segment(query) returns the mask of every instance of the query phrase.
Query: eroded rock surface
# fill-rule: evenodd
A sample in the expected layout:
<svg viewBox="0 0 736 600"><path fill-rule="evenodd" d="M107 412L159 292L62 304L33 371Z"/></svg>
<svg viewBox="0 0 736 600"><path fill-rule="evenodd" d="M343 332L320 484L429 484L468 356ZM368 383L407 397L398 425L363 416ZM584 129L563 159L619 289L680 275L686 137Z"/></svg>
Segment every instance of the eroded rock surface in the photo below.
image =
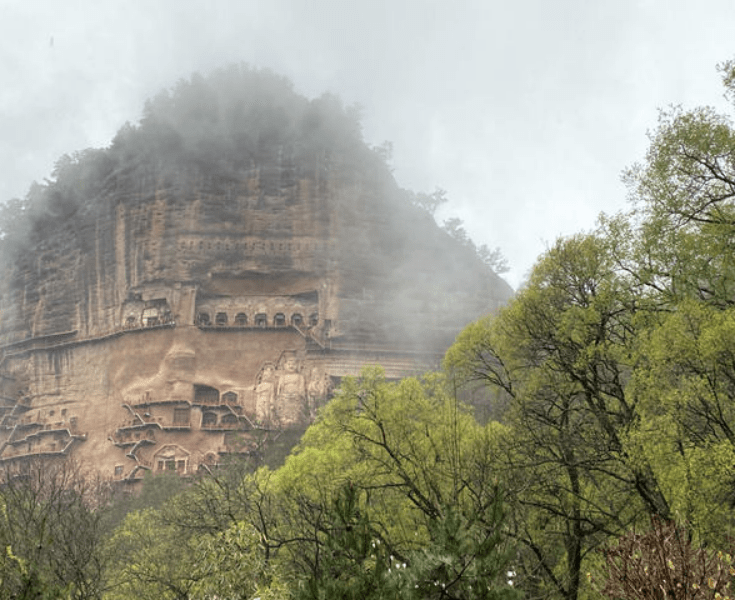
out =
<svg viewBox="0 0 736 600"><path fill-rule="evenodd" d="M358 373L363 365L381 363L390 377L404 376L434 366L465 323L504 304L512 290L479 262L476 256L436 226L429 214L407 202L384 167L357 163L354 156L324 152L301 155L287 142L244 163L234 175L210 174L203 166L149 167L130 175L119 162L109 165L88 197L55 219L37 220L21 252L4 253L0 287L1 410L0 461L18 461L30 456L74 456L116 479L137 479L147 470L173 470L185 474L218 462L225 453L261 453L267 440L283 431L305 429L341 377Z"/></svg>

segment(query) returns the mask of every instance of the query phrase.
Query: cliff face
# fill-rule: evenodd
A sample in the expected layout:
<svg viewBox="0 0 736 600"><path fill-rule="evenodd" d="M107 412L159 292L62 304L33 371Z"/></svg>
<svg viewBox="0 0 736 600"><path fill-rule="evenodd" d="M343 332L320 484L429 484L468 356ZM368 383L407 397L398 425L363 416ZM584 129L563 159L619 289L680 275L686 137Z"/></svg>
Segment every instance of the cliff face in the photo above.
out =
<svg viewBox="0 0 736 600"><path fill-rule="evenodd" d="M304 429L341 376L356 374L366 363L381 363L392 378L432 367L466 322L501 305L512 294L508 286L436 226L430 216L406 201L385 170L374 162L367 166L349 152L305 151L298 143L283 141L247 156L235 171L188 162L177 155L163 167L148 157L143 168L132 169L110 150L102 156L103 167L70 192L59 182L46 193L57 217L36 217L20 251L4 252L0 285L1 408L0 461L20 461L32 455L74 456L117 479L136 479L146 470L175 470L183 474L217 462L224 453L260 453L265 442L283 431Z"/></svg>

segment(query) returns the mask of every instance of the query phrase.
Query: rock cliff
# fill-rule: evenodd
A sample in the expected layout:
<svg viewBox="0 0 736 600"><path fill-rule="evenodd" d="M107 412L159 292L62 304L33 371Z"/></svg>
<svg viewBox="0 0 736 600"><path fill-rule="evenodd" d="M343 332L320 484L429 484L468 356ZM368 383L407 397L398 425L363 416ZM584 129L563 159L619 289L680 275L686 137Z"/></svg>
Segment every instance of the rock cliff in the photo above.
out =
<svg viewBox="0 0 736 600"><path fill-rule="evenodd" d="M465 323L504 304L512 290L473 253L442 230L397 187L381 157L362 143L356 119L330 96L310 101L294 93L287 82L270 74L239 67L186 81L149 103L139 126L125 126L108 149L88 151L60 161L51 183L33 188L23 205L6 219L0 276L0 462L18 462L33 456L73 456L115 479L136 480L147 470L174 470L184 475L217 463L225 453L262 454L270 439L306 427L342 376L358 373L363 364L381 363L392 378L433 367Z"/></svg>

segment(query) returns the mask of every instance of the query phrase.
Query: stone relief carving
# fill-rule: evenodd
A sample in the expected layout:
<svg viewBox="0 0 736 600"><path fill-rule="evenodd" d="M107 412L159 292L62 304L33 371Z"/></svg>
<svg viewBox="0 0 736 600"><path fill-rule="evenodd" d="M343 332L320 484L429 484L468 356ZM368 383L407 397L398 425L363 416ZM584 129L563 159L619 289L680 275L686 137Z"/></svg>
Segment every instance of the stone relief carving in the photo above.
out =
<svg viewBox="0 0 736 600"><path fill-rule="evenodd" d="M306 384L304 376L299 371L299 363L294 353L286 353L282 358L282 363L280 368L276 393L275 420L280 427L287 428L301 425L305 422L307 413L306 409Z"/></svg>
<svg viewBox="0 0 736 600"><path fill-rule="evenodd" d="M303 373L307 371L303 362L299 360L294 352L284 352L277 366L270 362L264 363L256 379L254 387L256 421L262 426L279 429L302 427L312 422L316 417L317 409L325 403L332 386L330 378L321 367L314 366L309 369L306 378Z"/></svg>
<svg viewBox="0 0 736 600"><path fill-rule="evenodd" d="M325 403L332 389L332 382L329 376L325 371L318 367L313 367L310 371L307 387L307 406L310 422L315 420L317 413L317 409Z"/></svg>
<svg viewBox="0 0 736 600"><path fill-rule="evenodd" d="M256 385L254 387L255 392L256 416L257 421L262 424L270 425L272 417L275 396L276 378L275 367L272 362L268 362L263 365L257 377Z"/></svg>

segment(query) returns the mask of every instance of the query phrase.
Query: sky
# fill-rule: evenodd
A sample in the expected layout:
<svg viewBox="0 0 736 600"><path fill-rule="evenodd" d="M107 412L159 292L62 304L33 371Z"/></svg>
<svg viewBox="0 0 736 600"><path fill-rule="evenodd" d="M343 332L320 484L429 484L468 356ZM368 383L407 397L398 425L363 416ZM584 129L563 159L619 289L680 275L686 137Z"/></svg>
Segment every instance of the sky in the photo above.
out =
<svg viewBox="0 0 736 600"><path fill-rule="evenodd" d="M708 104L728 111L716 65L734 57L735 3L731 0L457 0L92 0L0 0L0 201L25 195L31 183L49 177L59 156L92 147L106 147L124 122L138 122L146 99L189 75L243 62L288 76L299 93L311 98L328 91L362 107L364 136L370 145L392 142L394 175L401 186L421 193L444 189L449 200L436 219L460 218L473 242L502 250L512 268L504 277L516 289L539 257L558 237L594 228L597 215L627 209L627 192L621 181L621 170L644 158L648 145L647 133L656 127L659 109L679 104L687 108Z"/></svg>

